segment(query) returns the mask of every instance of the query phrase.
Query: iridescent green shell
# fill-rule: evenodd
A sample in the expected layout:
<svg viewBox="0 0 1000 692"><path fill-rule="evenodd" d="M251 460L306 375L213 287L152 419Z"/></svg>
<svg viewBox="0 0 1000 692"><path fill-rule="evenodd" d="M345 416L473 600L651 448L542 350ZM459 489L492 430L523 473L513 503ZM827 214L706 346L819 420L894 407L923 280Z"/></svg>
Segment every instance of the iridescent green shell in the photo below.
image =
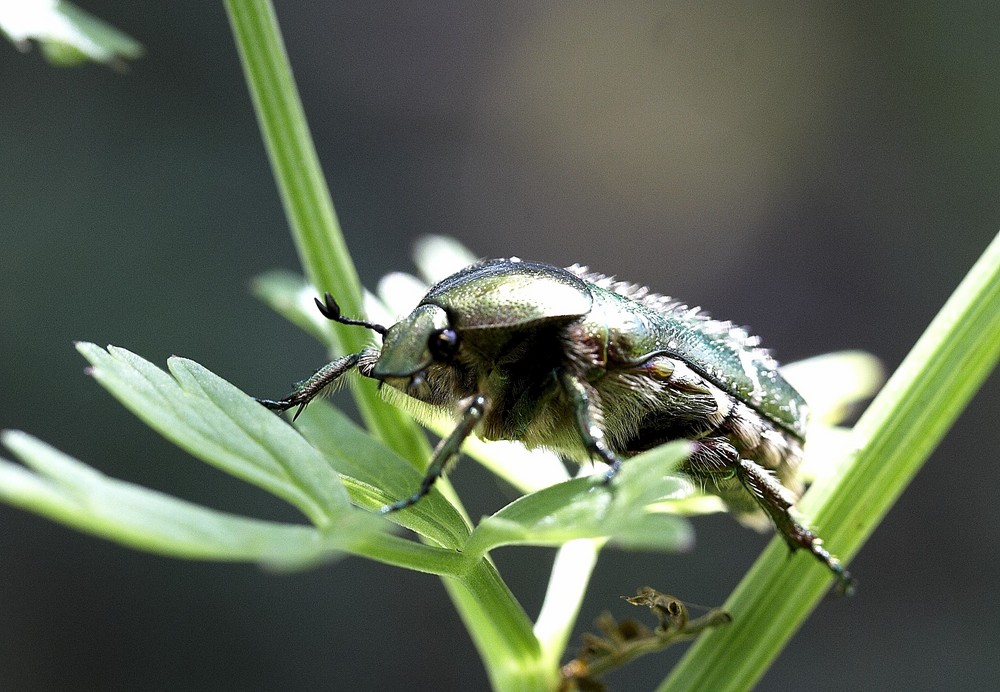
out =
<svg viewBox="0 0 1000 692"><path fill-rule="evenodd" d="M638 363L661 353L682 360L703 377L799 439L804 438L808 414L806 403L779 373L776 362L759 345L759 339L728 322L711 319L701 311L637 285L620 282L577 265L563 269L544 264L511 259L489 261L471 266L433 286L420 303L443 308L451 326L459 331L522 327L549 321L578 319L595 322L594 329L606 329L608 342L614 345L622 362ZM383 353L395 351L388 347Z"/></svg>

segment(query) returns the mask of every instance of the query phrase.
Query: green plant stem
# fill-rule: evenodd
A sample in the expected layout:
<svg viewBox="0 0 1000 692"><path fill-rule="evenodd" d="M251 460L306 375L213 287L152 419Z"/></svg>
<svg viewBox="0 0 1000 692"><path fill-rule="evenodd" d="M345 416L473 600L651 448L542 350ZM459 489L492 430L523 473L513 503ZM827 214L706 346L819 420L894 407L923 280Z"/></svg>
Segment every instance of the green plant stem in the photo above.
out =
<svg viewBox="0 0 1000 692"><path fill-rule="evenodd" d="M434 575L443 576L461 575L467 571L468 559L460 552L432 546L410 540L391 534L377 534L365 538L364 543L352 545L351 549L354 554L385 564Z"/></svg>
<svg viewBox="0 0 1000 692"><path fill-rule="evenodd" d="M357 314L363 309L360 283L341 232L313 144L271 3L263 0L227 0L226 4L265 142L302 265L310 282L319 288L334 291L340 303L348 313ZM365 334L358 330L343 330L340 340L346 351L355 351L364 346Z"/></svg>
<svg viewBox="0 0 1000 692"><path fill-rule="evenodd" d="M329 291L336 296L347 314L361 315L361 288L339 227L301 105L272 4L269 0L224 0L268 152L300 258L309 280L320 292ZM486 559L481 559L460 581L445 577L445 584L454 603L481 653L493 684L499 689L541 689L538 647L531 632L530 621ZM430 453L424 434L406 415L380 400L372 387L357 387L352 390L367 427L395 451L419 468L425 466ZM358 351L366 345L368 336L362 329L338 326L334 331L340 352Z"/></svg>
<svg viewBox="0 0 1000 692"><path fill-rule="evenodd" d="M508 589L493 565L488 560L475 558L459 552L426 546L391 535L381 534L366 539L363 544L352 546L356 553L384 563L442 576L446 587L453 600L462 604L459 611L485 664L494 689L548 690L552 688L557 678L557 666L543 656L538 640L533 634L530 620Z"/></svg>
<svg viewBox="0 0 1000 692"><path fill-rule="evenodd" d="M557 679L557 670L545 665L537 639L532 634L530 620L520 607L492 564L486 560L477 560L472 570L460 579L443 581L453 601L464 603L459 613L482 659L494 690L553 690Z"/></svg>
<svg viewBox="0 0 1000 692"><path fill-rule="evenodd" d="M263 137L299 257L308 279L321 293L327 291L336 296L346 314L359 315L363 313L360 282L343 238L309 130L271 2L267 0L226 0L226 6ZM353 393L366 426L384 442L421 469L426 462L429 451L423 433L407 416L379 399L374 388L356 387ZM331 325L335 350L341 353L358 352L367 345L370 334L361 328Z"/></svg>
<svg viewBox="0 0 1000 692"><path fill-rule="evenodd" d="M962 282L854 428L854 449L858 450L854 463L843 472L815 485L798 505L822 532L831 551L846 560L854 556L998 362L1000 355L1000 235L996 237ZM808 556L800 553L789 559L787 546L775 538L724 606L735 619L730 626L709 632L695 643L662 686L660 690L736 690L752 688L829 587L830 575Z"/></svg>

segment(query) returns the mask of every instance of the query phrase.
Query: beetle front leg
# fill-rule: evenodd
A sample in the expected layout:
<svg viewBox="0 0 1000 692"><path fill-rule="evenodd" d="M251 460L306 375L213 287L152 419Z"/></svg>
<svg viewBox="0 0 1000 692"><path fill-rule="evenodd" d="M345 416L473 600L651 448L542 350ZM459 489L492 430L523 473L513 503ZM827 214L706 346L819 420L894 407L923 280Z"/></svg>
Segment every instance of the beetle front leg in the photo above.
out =
<svg viewBox="0 0 1000 692"><path fill-rule="evenodd" d="M474 395L464 404L460 421L449 436L441 440L435 450L419 489L413 495L380 508L379 513L384 514L397 511L413 505L427 495L434 484L443 474L450 462L459 455L461 446L485 415L487 400L483 395Z"/></svg>
<svg viewBox="0 0 1000 692"><path fill-rule="evenodd" d="M319 369L310 377L296 385L292 393L280 400L261 399L257 398L258 403L272 410L285 411L294 407L298 407L293 416L293 421L299 415L307 404L319 395L345 373L356 366L362 354L356 353L336 359Z"/></svg>
<svg viewBox="0 0 1000 692"><path fill-rule="evenodd" d="M610 467L603 479L606 484L611 481L621 468L622 459L607 447L603 425L603 414L599 404L599 395L593 387L573 375L563 374L560 378L561 383L571 402L577 429L585 449L592 459L594 455Z"/></svg>

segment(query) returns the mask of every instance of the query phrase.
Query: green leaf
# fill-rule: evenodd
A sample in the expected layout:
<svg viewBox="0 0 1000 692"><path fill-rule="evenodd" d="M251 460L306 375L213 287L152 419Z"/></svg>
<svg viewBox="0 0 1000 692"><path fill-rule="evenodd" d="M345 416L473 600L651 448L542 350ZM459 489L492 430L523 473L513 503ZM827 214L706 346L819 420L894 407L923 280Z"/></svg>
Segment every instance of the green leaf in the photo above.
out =
<svg viewBox="0 0 1000 692"><path fill-rule="evenodd" d="M90 343L79 343L77 348L92 364L91 373L99 383L142 420L183 449L206 462L284 499L300 509L319 528L330 524L336 516L352 510L347 495L336 471L289 425L236 388L192 361L172 357L168 363L173 377L129 351L111 346L107 351Z"/></svg>
<svg viewBox="0 0 1000 692"><path fill-rule="evenodd" d="M269 522L217 511L129 483L110 478L23 432L3 431L1 440L28 468L0 459L0 498L9 503L30 510L77 529L135 548L180 558L228 561L252 561L287 569L302 568L340 555L357 544L366 542L389 525L360 510L343 514L323 532L311 526Z"/></svg>
<svg viewBox="0 0 1000 692"><path fill-rule="evenodd" d="M689 444L681 442L663 446L626 461L615 480L609 485L594 477L573 479L520 498L490 517L485 518L474 531L465 551L471 554L482 554L501 545L522 545L551 546L582 538L604 538L616 545L633 549L682 550L690 546L693 539L689 523L680 517L650 510L649 505L660 500L687 496L691 491L690 483L676 475L676 468L689 452Z"/></svg>
<svg viewBox="0 0 1000 692"><path fill-rule="evenodd" d="M143 55L143 47L139 42L112 26L68 2L61 0L20 0L16 2L0 2L0 30L12 41L22 49L27 48L29 40L36 40L46 58L55 65L70 66L91 60L123 68L123 59L135 59Z"/></svg>
<svg viewBox="0 0 1000 692"><path fill-rule="evenodd" d="M296 426L307 440L326 457L336 470L343 475L347 487L356 501L371 508L378 508L413 493L420 485L423 475L390 449L373 438L338 410L325 401L313 401L296 421ZM390 518L443 547L459 549L468 538L471 529L461 513L434 486L428 496L406 511L391 514Z"/></svg>

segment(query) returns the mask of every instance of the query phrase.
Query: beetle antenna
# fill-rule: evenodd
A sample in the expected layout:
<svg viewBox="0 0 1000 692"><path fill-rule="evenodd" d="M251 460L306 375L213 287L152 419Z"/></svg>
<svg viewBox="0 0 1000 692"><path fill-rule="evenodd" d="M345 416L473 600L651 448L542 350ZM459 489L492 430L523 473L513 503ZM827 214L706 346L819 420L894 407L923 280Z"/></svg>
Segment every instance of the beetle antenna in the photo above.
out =
<svg viewBox="0 0 1000 692"><path fill-rule="evenodd" d="M382 325L364 320L359 320L350 318L343 316L339 305L330 293L326 292L322 303L318 298L314 298L316 304L321 313L328 319L341 324L353 326L361 326L372 330L383 336L387 334L388 329Z"/></svg>

